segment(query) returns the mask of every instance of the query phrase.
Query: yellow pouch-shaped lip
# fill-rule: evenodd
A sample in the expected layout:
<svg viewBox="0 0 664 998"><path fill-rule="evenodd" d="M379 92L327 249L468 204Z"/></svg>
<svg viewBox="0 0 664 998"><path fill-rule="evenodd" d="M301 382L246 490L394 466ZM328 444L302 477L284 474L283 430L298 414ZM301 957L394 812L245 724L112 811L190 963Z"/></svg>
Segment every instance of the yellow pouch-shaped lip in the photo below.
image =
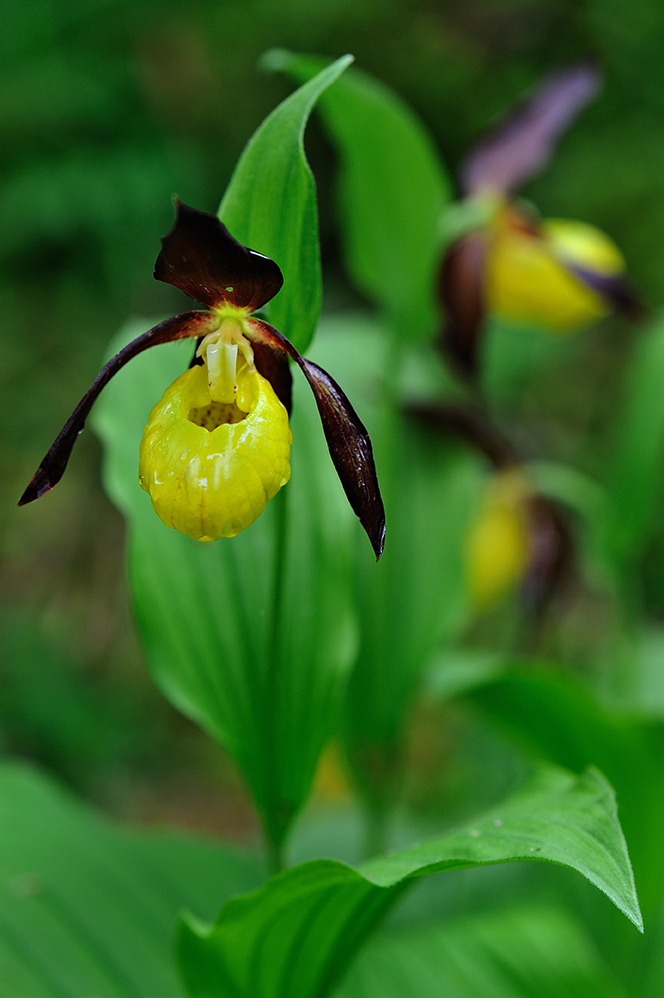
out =
<svg viewBox="0 0 664 998"><path fill-rule="evenodd" d="M164 523L189 536L203 540L214 540L235 535L250 525L262 512L268 502L290 478L289 452L292 439L286 411L267 380L242 363L238 368L236 406L216 408L210 396L205 365L193 367L180 376L166 391L160 402L152 409L140 446L139 482L150 495L155 511ZM219 418L238 420L215 425Z"/></svg>
<svg viewBox="0 0 664 998"><path fill-rule="evenodd" d="M489 255L487 281L487 300L491 312L509 320L539 326L562 333L574 331L610 313L612 305L566 268L565 263L585 266L602 274L615 274L622 271L624 264L618 250L603 233L591 226L571 221L556 219L542 222L539 233L530 232L512 223L512 219L505 213L497 219Z"/></svg>

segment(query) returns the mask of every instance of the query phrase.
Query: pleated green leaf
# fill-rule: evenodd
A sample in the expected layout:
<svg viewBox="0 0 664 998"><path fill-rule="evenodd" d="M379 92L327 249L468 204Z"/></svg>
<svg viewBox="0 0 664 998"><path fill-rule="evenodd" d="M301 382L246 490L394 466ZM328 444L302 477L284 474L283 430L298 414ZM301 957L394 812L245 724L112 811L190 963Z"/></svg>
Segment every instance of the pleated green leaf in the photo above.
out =
<svg viewBox="0 0 664 998"><path fill-rule="evenodd" d="M106 446L105 477L108 492L129 522L129 568L136 615L153 678L173 703L225 745L241 766L274 841L279 841L308 794L319 752L330 734L341 688L355 653L355 624L350 605L348 567L349 536L355 521L333 470L311 393L302 378L295 378L291 480L252 526L234 538L206 544L181 535L160 522L137 481L138 446L148 413L170 382L188 366L192 345L171 344L140 355L110 383L96 410L95 425ZM114 351L139 331L136 325L123 331L110 350ZM286 521L285 545L280 554L280 517Z"/></svg>
<svg viewBox="0 0 664 998"><path fill-rule="evenodd" d="M0 768L0 993L6 998L182 998L183 993L172 956L172 940L180 911L186 906L214 914L221 894L228 896L251 889L262 881L262 865L252 858L204 841L169 834L118 830L69 796L66 792L26 766L7 763Z"/></svg>
<svg viewBox="0 0 664 998"><path fill-rule="evenodd" d="M382 932L364 949L336 994L337 998L428 998L437 994L452 998L575 998L621 998L624 994L581 927L568 913L554 908L534 907L517 908L483 914L402 934Z"/></svg>
<svg viewBox="0 0 664 998"><path fill-rule="evenodd" d="M216 924L211 926L189 917L182 924L179 940L180 961L186 985L193 998L326 998L374 927L412 879L438 871L528 859L559 863L577 870L598 887L640 928L641 919L626 847L617 818L612 788L596 770L578 777L559 769L542 770L530 785L479 820L457 832L380 857L356 869L332 860L313 860L278 875L253 894L227 901Z"/></svg>
<svg viewBox="0 0 664 998"><path fill-rule="evenodd" d="M269 115L253 135L239 160L219 209L219 216L236 239L255 250L274 259L284 274L284 286L269 306L270 320L301 352L305 351L314 334L321 305L322 291L315 182L304 152L304 130L310 114L318 98L340 75L353 59L348 54L325 68L288 98Z"/></svg>
<svg viewBox="0 0 664 998"><path fill-rule="evenodd" d="M385 311L404 336L423 339L435 333L437 313L435 303L436 273L441 257L440 217L452 188L429 133L414 111L387 86L359 70L351 69L320 99L319 110L340 158L339 190L344 244L350 274L360 290ZM277 50L267 54L263 61L268 67L282 70L298 81L309 79L327 63L324 59Z"/></svg>

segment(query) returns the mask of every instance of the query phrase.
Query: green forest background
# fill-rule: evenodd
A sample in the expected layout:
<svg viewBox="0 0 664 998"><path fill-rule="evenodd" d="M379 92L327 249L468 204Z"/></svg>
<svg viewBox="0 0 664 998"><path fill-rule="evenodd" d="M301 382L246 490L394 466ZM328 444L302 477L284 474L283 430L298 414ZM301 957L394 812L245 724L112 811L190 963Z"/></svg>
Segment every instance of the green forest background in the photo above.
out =
<svg viewBox="0 0 664 998"><path fill-rule="evenodd" d="M147 678L132 628L124 579L123 522L100 487L100 446L91 432L84 433L63 483L42 502L17 510L15 503L56 433L97 371L110 338L130 314L161 317L183 309L183 296L151 279L160 237L172 226L172 196L214 213L243 145L266 114L291 90L284 78L259 71L260 55L274 46L335 57L352 51L357 65L389 84L414 106L432 132L452 173L469 146L493 120L550 69L583 58L593 58L604 74L603 92L568 132L547 171L522 191L545 215L583 219L604 229L624 251L633 282L648 307L664 304L664 6L655 0L450 0L446 2L257 0L137 3L121 0L2 0L0 95L0 377L2 381L1 476L0 748L44 764L116 816L206 828L241 840L254 835L254 817L233 769L203 735L166 704ZM549 454L593 470L592 442L614 413L621 371L635 333L616 318L583 335L565 374L548 393L546 377L533 388ZM333 154L314 119L307 132L307 150L319 186L326 310L363 307L343 275L335 223ZM664 616L664 534L652 544L642 574L646 607L655 620ZM438 718L421 717L411 762L423 785L442 752ZM463 734L463 723L451 717L447 738ZM323 789L334 795L334 773Z"/></svg>

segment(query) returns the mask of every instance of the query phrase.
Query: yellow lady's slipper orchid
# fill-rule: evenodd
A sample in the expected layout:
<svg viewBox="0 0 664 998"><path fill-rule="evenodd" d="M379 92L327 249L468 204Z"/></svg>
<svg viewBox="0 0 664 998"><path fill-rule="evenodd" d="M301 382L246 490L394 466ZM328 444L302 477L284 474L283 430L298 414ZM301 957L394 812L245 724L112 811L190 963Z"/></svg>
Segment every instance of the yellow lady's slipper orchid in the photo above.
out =
<svg viewBox="0 0 664 998"><path fill-rule="evenodd" d="M611 279L625 270L624 259L617 248L606 235L593 226L581 222L558 219L542 221L538 226L528 222L516 207L508 206L498 212L491 226L486 267L486 305L489 313L519 323L538 326L559 333L572 332L609 314L614 308L608 299L579 277L572 268L577 267Z"/></svg>
<svg viewBox="0 0 664 998"><path fill-rule="evenodd" d="M618 309L635 318L643 312L623 274L625 261L613 243L599 230L583 223L557 219L541 221L524 210L512 199L515 190L545 166L560 135L579 111L598 93L599 77L593 66L579 65L563 70L549 79L472 149L461 169L461 186L472 221L469 229L448 248L441 270L440 291L447 319L443 339L451 360L464 376L475 377L486 316L492 314L511 321L560 333L572 332Z"/></svg>
<svg viewBox="0 0 664 998"><path fill-rule="evenodd" d="M252 314L274 297L284 282L277 263L237 242L217 217L177 204L175 226L163 240L153 276L179 288L206 307L206 311L192 311L165 321L128 344L103 368L63 428L19 501L19 506L37 499L60 481L75 442L100 391L127 361L152 345L193 337L199 341L192 366L169 387L160 402L151 410L140 448L139 484L151 495L153 507L163 522L189 536L207 541L233 536L250 525L290 477L289 453L292 437L288 424L291 396L290 358L298 364L314 393L330 454L350 504L367 533L378 558L382 553L385 531L384 513L368 433L339 385L321 368L304 358L280 332Z"/></svg>

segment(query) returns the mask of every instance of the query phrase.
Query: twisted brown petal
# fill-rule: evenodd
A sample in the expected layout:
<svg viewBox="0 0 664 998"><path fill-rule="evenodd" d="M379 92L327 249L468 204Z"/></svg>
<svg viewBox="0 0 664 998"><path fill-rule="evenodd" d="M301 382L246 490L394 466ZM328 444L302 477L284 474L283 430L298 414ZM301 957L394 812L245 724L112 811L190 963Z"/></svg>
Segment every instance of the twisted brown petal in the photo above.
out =
<svg viewBox="0 0 664 998"><path fill-rule="evenodd" d="M91 408L102 390L115 374L130 360L149 347L180 339L204 335L216 327L219 320L212 312L193 311L166 320L127 344L121 351L105 364L77 406L45 456L38 469L19 501L18 505L25 505L39 498L57 484L64 473L76 439L83 429Z"/></svg>
<svg viewBox="0 0 664 998"><path fill-rule="evenodd" d="M514 190L541 170L547 163L558 139L580 110L594 98L600 86L600 78L596 69L588 64L569 67L551 77L502 121L488 136L479 142L471 152L461 170L461 186L465 194L491 189L506 193Z"/></svg>
<svg viewBox="0 0 664 998"><path fill-rule="evenodd" d="M253 348L255 365L260 374L269 381L277 396L290 415L292 410L292 376L287 354L279 348L275 349L272 345L254 340L252 344Z"/></svg>
<svg viewBox="0 0 664 998"><path fill-rule="evenodd" d="M331 457L351 507L359 519L367 534L378 560L383 552L385 536L385 514L378 484L370 436L345 394L333 378L317 365L303 358L291 343L273 327L260 320L251 319L247 323L247 334L254 343L264 345L288 355L299 365L314 394Z"/></svg>
<svg viewBox="0 0 664 998"><path fill-rule="evenodd" d="M488 247L488 235L481 230L467 234L452 245L444 259L440 277L440 295L446 316L443 338L443 345L451 361L462 376L472 380L477 372L478 356L485 316L485 276Z"/></svg>
<svg viewBox="0 0 664 998"><path fill-rule="evenodd" d="M244 246L233 238L221 221L215 216L189 207L176 200L176 220L172 229L162 240L162 249L157 259L154 272L155 278L178 288L197 301L210 308L226 303L253 311L264 305L276 295L283 283L283 277L279 268L271 259Z"/></svg>

